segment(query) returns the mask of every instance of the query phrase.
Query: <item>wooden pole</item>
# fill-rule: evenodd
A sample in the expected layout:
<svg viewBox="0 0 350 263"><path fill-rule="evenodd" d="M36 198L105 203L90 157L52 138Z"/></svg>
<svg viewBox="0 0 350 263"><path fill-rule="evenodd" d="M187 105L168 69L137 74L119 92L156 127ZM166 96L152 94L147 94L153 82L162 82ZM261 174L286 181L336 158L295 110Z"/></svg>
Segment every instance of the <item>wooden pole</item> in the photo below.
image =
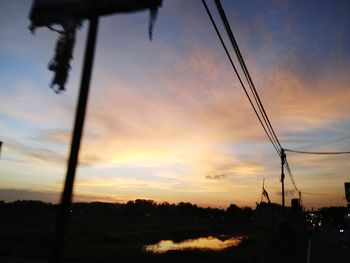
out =
<svg viewBox="0 0 350 263"><path fill-rule="evenodd" d="M282 191L282 208L284 212L285 210L285 199L284 182L285 176L284 171L284 167L286 155L285 156L285 151L282 147L281 152L281 175Z"/></svg>
<svg viewBox="0 0 350 263"><path fill-rule="evenodd" d="M53 247L53 252L51 262L58 263L62 261L64 243L64 239L67 219L71 204L76 167L78 163L78 157L80 146L85 117L87 103L92 70L98 26L98 16L89 19L89 27L82 74L80 88L80 90L75 118L74 130L72 138L71 147L66 176L64 188L58 213L57 224Z"/></svg>

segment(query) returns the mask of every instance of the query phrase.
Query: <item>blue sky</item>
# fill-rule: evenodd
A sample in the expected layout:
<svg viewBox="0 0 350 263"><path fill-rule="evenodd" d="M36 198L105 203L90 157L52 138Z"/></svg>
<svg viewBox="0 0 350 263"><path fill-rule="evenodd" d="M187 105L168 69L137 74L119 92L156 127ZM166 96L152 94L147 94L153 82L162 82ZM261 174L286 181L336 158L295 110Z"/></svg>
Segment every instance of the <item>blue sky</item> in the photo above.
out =
<svg viewBox="0 0 350 263"><path fill-rule="evenodd" d="M75 200L127 201L138 197L171 202L189 201L201 205L224 207L231 203L252 206L260 200L262 179L274 203L280 203L280 161L258 122L236 78L200 1L165 0L157 18L152 43L148 38L148 12L104 17L100 22L93 76L75 189ZM223 5L240 48L278 137L285 148L322 151L350 150L350 81L350 3L343 1L223 1ZM72 64L66 91L58 96L49 87L52 75L46 67L53 55L57 34L46 28L39 28L33 36L28 29L31 1L5 1L0 2L0 140L4 142L0 167L0 198L7 201L29 198L57 202L64 178L82 64L87 24L78 31ZM308 208L326 205L345 205L343 182L349 181L349 157L303 156L290 153L288 157L296 182L304 195L304 203ZM287 200L297 196L288 177L286 181ZM213 1L207 1L223 34L224 32Z"/></svg>

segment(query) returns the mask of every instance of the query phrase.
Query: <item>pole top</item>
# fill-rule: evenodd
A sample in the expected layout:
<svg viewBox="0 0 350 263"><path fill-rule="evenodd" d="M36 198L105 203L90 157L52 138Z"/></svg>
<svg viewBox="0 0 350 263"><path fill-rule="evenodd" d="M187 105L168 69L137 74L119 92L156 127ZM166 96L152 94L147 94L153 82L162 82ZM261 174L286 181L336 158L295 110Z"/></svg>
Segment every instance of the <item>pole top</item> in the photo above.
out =
<svg viewBox="0 0 350 263"><path fill-rule="evenodd" d="M34 0L29 17L32 23L30 27L32 29L38 27L56 24L62 24L66 17L74 17L81 20L88 19L95 16L110 15L117 13L127 13L140 11L149 9L154 11L162 6L162 0Z"/></svg>

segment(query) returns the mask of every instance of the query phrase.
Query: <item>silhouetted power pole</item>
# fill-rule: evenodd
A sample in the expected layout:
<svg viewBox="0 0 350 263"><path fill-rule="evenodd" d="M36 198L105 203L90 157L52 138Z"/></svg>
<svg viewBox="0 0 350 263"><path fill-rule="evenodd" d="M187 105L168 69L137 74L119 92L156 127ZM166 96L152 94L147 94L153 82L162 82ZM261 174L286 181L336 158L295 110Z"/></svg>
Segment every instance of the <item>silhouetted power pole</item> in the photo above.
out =
<svg viewBox="0 0 350 263"><path fill-rule="evenodd" d="M54 244L54 249L52 261L55 262L61 262L67 216L71 202L76 168L78 163L78 157L85 116L91 77L97 35L98 25L98 16L89 19L89 27L83 67L80 88L80 90L77 107L70 153L64 189L61 199L61 205L59 209L58 219Z"/></svg>
<svg viewBox="0 0 350 263"><path fill-rule="evenodd" d="M72 56L75 39L75 30L86 18L89 22L89 27L81 80L73 133L64 188L59 209L53 250L51 261L55 263L60 263L62 259L64 241L67 218L72 200L73 189L76 169L78 162L79 151L84 123L89 90L98 28L98 24L99 16L117 13L128 13L150 9L149 34L150 39L152 39L152 31L158 8L162 5L162 0L76 0L72 1L62 0L34 0L30 16L32 23L30 28L33 32L36 27L46 26L59 33L60 37L57 43L55 56L53 60L49 65L49 69L55 73L51 86L58 94L65 89L65 84L67 80L70 67L69 62ZM61 25L63 30L52 27L55 25ZM53 87L58 86L56 90Z"/></svg>
<svg viewBox="0 0 350 263"><path fill-rule="evenodd" d="M284 170L284 166L286 158L285 151L282 147L281 152L281 175L282 191L282 208L284 212L285 208L285 199L284 182L285 177Z"/></svg>

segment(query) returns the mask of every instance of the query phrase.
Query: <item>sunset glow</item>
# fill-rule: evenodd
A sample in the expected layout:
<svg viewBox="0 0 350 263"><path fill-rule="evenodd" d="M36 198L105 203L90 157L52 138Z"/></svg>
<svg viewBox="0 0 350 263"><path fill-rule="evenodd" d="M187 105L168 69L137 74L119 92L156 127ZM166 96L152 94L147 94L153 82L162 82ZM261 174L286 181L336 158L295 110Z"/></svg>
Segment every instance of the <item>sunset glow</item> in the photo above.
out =
<svg viewBox="0 0 350 263"><path fill-rule="evenodd" d="M280 160L261 127L231 67L200 1L164 0L155 26L153 42L149 41L147 34L148 12L110 16L101 18L86 120L84 130L74 193L74 200L120 202L141 198L174 203L184 201L204 206L225 207L232 203L242 206L254 207L256 202L260 202L263 177L272 202L281 203ZM222 1L245 60L278 137L285 148L318 151L350 151L350 2L344 1ZM52 76L46 66L53 55L57 34L45 28L38 29L34 36L28 30L31 1L4 1L0 3L0 127L0 139L3 143L0 162L0 200L35 199L51 202L58 202L64 180L81 71L87 27L85 22L77 35L74 57L66 91L57 96L49 87ZM293 153L286 153L296 182L302 193L306 208L345 204L344 181L350 181L350 155L331 156L300 155ZM290 206L290 199L298 196L289 177L286 177L286 202ZM212 1L208 1L212 10L217 13ZM221 21L216 18L223 33Z"/></svg>

